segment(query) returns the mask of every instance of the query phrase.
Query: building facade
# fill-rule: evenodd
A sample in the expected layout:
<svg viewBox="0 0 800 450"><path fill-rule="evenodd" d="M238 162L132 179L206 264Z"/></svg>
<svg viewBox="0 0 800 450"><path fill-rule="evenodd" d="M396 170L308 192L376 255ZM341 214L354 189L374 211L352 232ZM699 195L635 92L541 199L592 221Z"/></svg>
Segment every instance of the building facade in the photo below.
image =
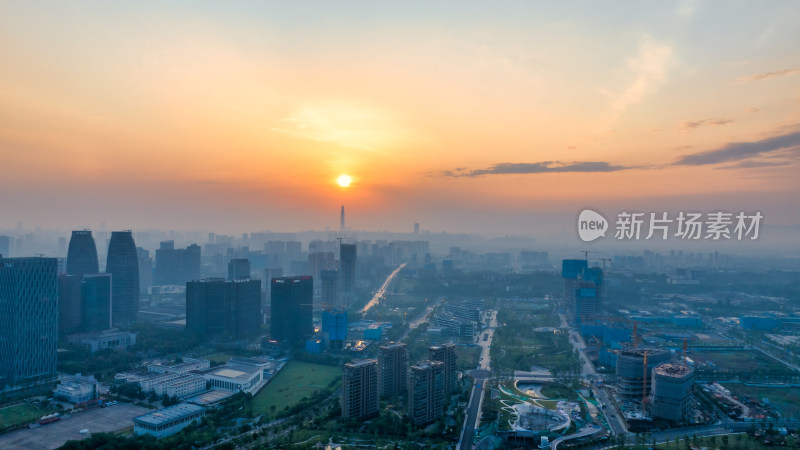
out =
<svg viewBox="0 0 800 450"><path fill-rule="evenodd" d="M378 360L379 376L379 391L380 395L389 397L400 394L406 391L407 387L408 355L406 344L402 343L392 343L380 347Z"/></svg>
<svg viewBox="0 0 800 450"><path fill-rule="evenodd" d="M378 415L379 409L378 376L378 364L376 359L361 359L345 364L343 377L341 402L342 416L347 419L364 420Z"/></svg>
<svg viewBox="0 0 800 450"><path fill-rule="evenodd" d="M313 335L313 280L311 276L303 276L299 277L292 277L272 278L271 283L271 337L278 341L293 344L304 343L305 339Z"/></svg>
<svg viewBox="0 0 800 450"><path fill-rule="evenodd" d="M0 390L9 390L52 380L56 374L58 331L58 263L56 258L33 257L35 258L0 258Z"/></svg>
<svg viewBox="0 0 800 450"><path fill-rule="evenodd" d="M442 416L444 412L445 388L445 382L444 363L437 361L423 361L410 367L408 379L408 417L412 424L420 426L433 422Z"/></svg>
<svg viewBox="0 0 800 450"><path fill-rule="evenodd" d="M451 343L438 344L429 348L429 359L432 361L438 361L443 363L444 385L445 393L448 394L454 392L457 386L457 356L455 352L455 344Z"/></svg>
<svg viewBox="0 0 800 450"><path fill-rule="evenodd" d="M194 332L211 335L227 334L233 336L240 337L254 334L260 330L261 320L261 280L248 280L226 281L220 277L206 280L191 281L186 283L186 329Z"/></svg>
<svg viewBox="0 0 800 450"><path fill-rule="evenodd" d="M75 275L80 277L86 274L94 274L99 273L99 266L96 246L91 230L77 230L72 232L68 248L66 268L67 275Z"/></svg>
<svg viewBox="0 0 800 450"><path fill-rule="evenodd" d="M138 257L132 231L113 231L111 237L108 249L106 272L112 275L112 326L117 327L128 327L136 321L139 309L139 278Z"/></svg>
<svg viewBox="0 0 800 450"><path fill-rule="evenodd" d="M149 434L160 439L174 434L192 423L199 423L205 415L205 409L197 405L186 403L181 403L133 418L134 426L134 433L137 435Z"/></svg>

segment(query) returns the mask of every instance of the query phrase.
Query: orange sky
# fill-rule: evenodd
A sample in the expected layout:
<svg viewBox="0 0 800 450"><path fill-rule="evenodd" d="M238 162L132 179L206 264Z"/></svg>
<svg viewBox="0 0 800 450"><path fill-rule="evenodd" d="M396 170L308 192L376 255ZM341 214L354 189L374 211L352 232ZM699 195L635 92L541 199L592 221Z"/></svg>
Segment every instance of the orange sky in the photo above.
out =
<svg viewBox="0 0 800 450"><path fill-rule="evenodd" d="M762 210L772 223L800 224L798 168L800 153L800 12L793 1L777 1L730 8L708 2L672 2L644 5L587 2L552 5L509 2L490 6L471 2L382 4L322 2L311 8L278 3L150 2L127 6L96 2L3 4L0 8L0 148L5 186L0 227L22 222L69 227L105 222L115 227L216 228L222 231L282 230L335 226L339 203L347 204L359 228L400 230L419 220L431 228L499 234L525 231L531 224L511 224L503 216L556 210L570 215L582 206ZM335 186L335 178L345 172L355 179L347 190ZM482 217L480 228L461 218Z"/></svg>

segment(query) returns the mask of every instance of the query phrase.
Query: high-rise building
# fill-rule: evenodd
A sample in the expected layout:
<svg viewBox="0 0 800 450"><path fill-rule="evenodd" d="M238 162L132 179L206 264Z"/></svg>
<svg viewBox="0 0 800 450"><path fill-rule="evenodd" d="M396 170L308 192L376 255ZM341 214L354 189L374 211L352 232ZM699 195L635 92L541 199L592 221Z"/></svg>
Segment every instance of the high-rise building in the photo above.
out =
<svg viewBox="0 0 800 450"><path fill-rule="evenodd" d="M438 361L443 363L444 385L445 393L449 394L455 391L457 378L457 356L455 352L455 344L451 343L446 343L429 347L429 359L432 361Z"/></svg>
<svg viewBox="0 0 800 450"><path fill-rule="evenodd" d="M378 378L377 361L373 359L361 359L345 364L342 385L341 405L343 418L361 420L370 418L379 414Z"/></svg>
<svg viewBox="0 0 800 450"><path fill-rule="evenodd" d="M313 280L311 276L302 276L298 277L292 277L272 278L271 283L271 335L275 340L292 344L302 343L305 339L313 334Z"/></svg>
<svg viewBox="0 0 800 450"><path fill-rule="evenodd" d="M90 332L96 332L108 330L112 327L112 275L108 274L94 274L84 276L81 282L81 296L82 300L81 309L81 319L83 331Z"/></svg>
<svg viewBox="0 0 800 450"><path fill-rule="evenodd" d="M58 309L59 313L58 318L59 325L58 330L59 334L67 334L79 331L81 327L81 306L82 302L81 293L81 285L82 275L62 274L58 276Z"/></svg>
<svg viewBox="0 0 800 450"><path fill-rule="evenodd" d="M340 231L344 231L346 230L345 223L345 210L343 205L341 206L340 217Z"/></svg>
<svg viewBox="0 0 800 450"><path fill-rule="evenodd" d="M197 244L191 244L186 248L184 253L183 270L184 280L187 281L199 280L201 276L201 255L202 257L201 247Z"/></svg>
<svg viewBox="0 0 800 450"><path fill-rule="evenodd" d="M97 251L94 239L90 230L77 230L72 232L71 238L69 242L67 257L66 273L69 275L78 275L78 284L80 281L80 277L85 274L94 274L99 273L99 268Z"/></svg>
<svg viewBox="0 0 800 450"><path fill-rule="evenodd" d="M228 265L228 280L232 280L249 279L251 274L251 267L249 259L231 259Z"/></svg>
<svg viewBox="0 0 800 450"><path fill-rule="evenodd" d="M346 310L346 305L341 300L338 291L339 272L336 270L323 270L320 272L321 288L321 303L324 308L334 308L342 310Z"/></svg>
<svg viewBox="0 0 800 450"><path fill-rule="evenodd" d="M418 223L414 223L414 234L418 235L420 232L420 224Z"/></svg>
<svg viewBox="0 0 800 450"><path fill-rule="evenodd" d="M333 252L313 252L308 254L308 265L310 273L318 283L321 279L321 272L324 270L331 270L335 269L335 257ZM321 289L321 284L315 288Z"/></svg>
<svg viewBox="0 0 800 450"><path fill-rule="evenodd" d="M604 276L602 269L595 267L589 269L587 260L562 260L562 277L564 281L564 298L578 324L585 323L599 319L602 313L603 286Z"/></svg>
<svg viewBox="0 0 800 450"><path fill-rule="evenodd" d="M12 255L10 254L12 238L5 236L0 236L0 257L4 257L8 258Z"/></svg>
<svg viewBox="0 0 800 450"><path fill-rule="evenodd" d="M357 246L354 244L346 244L342 243L340 246L340 269L341 281L340 288L342 293L351 294L355 292L356 278L356 267L357 257L356 252Z"/></svg>
<svg viewBox="0 0 800 450"><path fill-rule="evenodd" d="M134 239L131 231L114 231L111 235L108 250L106 272L112 275L112 323L114 327L128 327L136 321L139 308L139 277L138 258Z"/></svg>
<svg viewBox="0 0 800 450"><path fill-rule="evenodd" d="M378 359L379 375L379 391L380 395L389 397L400 394L406 391L407 387L408 355L406 344L402 343L391 343L380 347Z"/></svg>
<svg viewBox="0 0 800 450"><path fill-rule="evenodd" d="M191 281L186 283L186 329L194 332L211 335L226 334L237 337L249 335L256 333L260 330L261 318L261 280L245 280L227 281L221 278L212 279Z"/></svg>
<svg viewBox="0 0 800 450"><path fill-rule="evenodd" d="M0 391L22 387L52 380L56 374L58 331L58 297L57 258L0 258Z"/></svg>
<svg viewBox="0 0 800 450"><path fill-rule="evenodd" d="M419 426L427 424L434 421L442 416L444 412L445 384L444 363L437 361L423 361L411 366L408 377L408 416L412 424Z"/></svg>

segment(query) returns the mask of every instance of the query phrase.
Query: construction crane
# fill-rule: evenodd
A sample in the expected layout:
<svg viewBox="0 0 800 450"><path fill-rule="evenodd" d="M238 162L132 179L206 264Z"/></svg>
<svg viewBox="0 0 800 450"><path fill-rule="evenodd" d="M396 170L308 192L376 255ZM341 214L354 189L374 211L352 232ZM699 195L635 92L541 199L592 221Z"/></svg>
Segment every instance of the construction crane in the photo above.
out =
<svg viewBox="0 0 800 450"><path fill-rule="evenodd" d="M584 253L584 259L588 261L588 253L590 253L590 251L584 250L585 251L581 251L579 252Z"/></svg>

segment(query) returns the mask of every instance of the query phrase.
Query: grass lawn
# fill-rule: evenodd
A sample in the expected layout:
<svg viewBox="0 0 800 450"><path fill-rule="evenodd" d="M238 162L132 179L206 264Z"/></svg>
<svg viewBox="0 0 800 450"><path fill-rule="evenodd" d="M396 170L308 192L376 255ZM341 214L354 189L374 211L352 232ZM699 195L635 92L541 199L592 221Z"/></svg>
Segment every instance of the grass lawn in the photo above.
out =
<svg viewBox="0 0 800 450"><path fill-rule="evenodd" d="M253 412L257 414L272 414L273 412L271 408L274 404L276 412L299 403L305 397L309 397L317 391L327 388L332 381L340 377L342 373L341 369L337 367L300 361L290 361L253 399Z"/></svg>
<svg viewBox="0 0 800 450"><path fill-rule="evenodd" d="M733 372L762 372L766 374L790 374L792 371L779 362L757 351L748 350L742 351L743 350L731 351L713 351L705 352L701 351L693 352L691 356L697 364L712 362L717 366L717 370L729 370ZM700 367L699 372L709 371L714 369L704 367Z"/></svg>
<svg viewBox="0 0 800 450"><path fill-rule="evenodd" d="M7 427L31 422L41 417L56 411L56 408L52 407L48 407L47 409L41 409L29 403L22 403L0 409L0 429L3 429Z"/></svg>

